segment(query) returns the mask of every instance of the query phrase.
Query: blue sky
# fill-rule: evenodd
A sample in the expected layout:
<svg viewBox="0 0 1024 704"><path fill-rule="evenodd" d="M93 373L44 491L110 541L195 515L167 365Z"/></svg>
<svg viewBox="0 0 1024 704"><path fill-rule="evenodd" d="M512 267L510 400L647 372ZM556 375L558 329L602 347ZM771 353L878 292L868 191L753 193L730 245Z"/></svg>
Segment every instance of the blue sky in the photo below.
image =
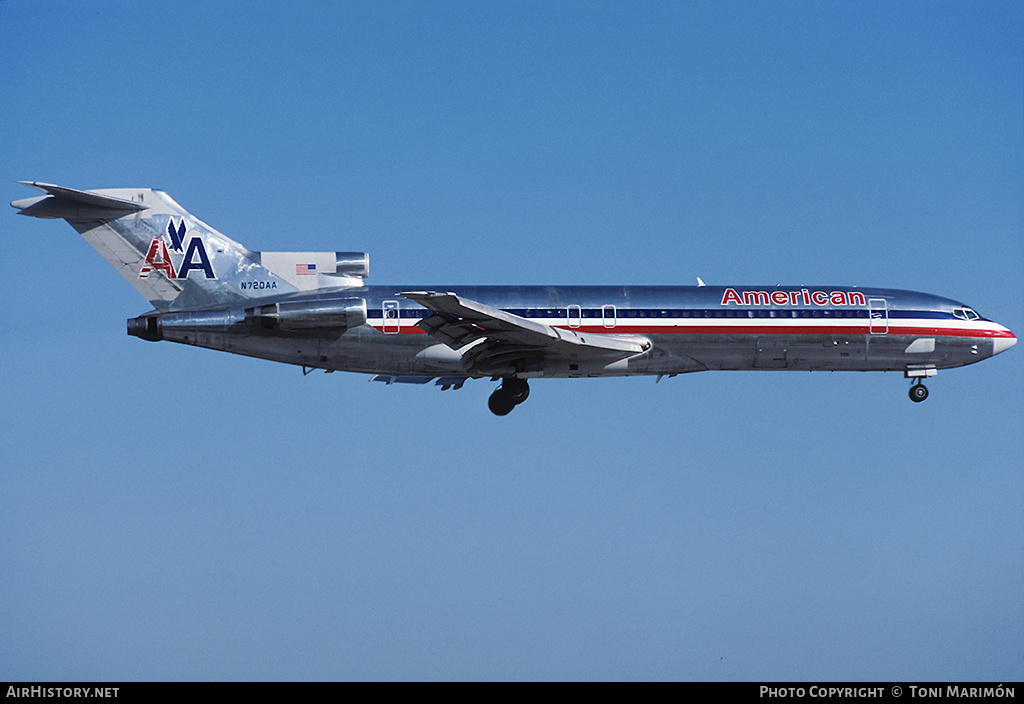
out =
<svg viewBox="0 0 1024 704"><path fill-rule="evenodd" d="M485 410L492 383L471 380L460 392L369 384L363 374L302 375L297 368L125 336L125 321L149 307L67 224L19 217L11 209L3 221L3 403L0 419L0 680L380 679L1019 680L1024 676L1024 452L1021 349L932 379L927 403L911 404L899 374L707 373L674 378L535 381L529 402L504 419ZM40 180L78 188L161 187L192 213L255 250L368 250L373 283L670 283L867 285L921 290L958 299L1019 333L1024 327L1024 13L1014 2L412 3L72 2L8 0L0 4L0 124L4 125L0 194L6 202L35 194L16 180Z"/></svg>

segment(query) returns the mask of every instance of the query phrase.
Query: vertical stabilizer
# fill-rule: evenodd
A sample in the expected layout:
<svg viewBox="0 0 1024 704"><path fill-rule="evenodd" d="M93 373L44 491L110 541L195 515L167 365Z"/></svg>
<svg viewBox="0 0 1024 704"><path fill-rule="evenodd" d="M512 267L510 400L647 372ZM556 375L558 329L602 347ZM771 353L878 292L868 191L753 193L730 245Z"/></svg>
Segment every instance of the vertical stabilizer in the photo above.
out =
<svg viewBox="0 0 1024 704"><path fill-rule="evenodd" d="M249 250L188 213L163 191L152 189L103 189L84 191L35 182L22 182L45 192L44 196L12 202L22 215L66 220L142 295L158 310L199 308L297 291L296 287L261 264L261 254Z"/></svg>

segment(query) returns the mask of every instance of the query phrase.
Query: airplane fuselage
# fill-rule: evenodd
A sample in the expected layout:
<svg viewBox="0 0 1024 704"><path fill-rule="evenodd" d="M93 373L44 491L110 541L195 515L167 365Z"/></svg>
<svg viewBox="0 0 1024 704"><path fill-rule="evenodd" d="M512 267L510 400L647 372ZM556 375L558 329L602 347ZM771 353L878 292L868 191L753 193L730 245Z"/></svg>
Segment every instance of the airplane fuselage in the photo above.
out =
<svg viewBox="0 0 1024 704"><path fill-rule="evenodd" d="M398 294L407 290L449 291L537 323L585 334L643 336L653 344L645 353L607 363L600 360L538 359L526 368L490 368L468 376L570 377L645 375L668 375L707 370L804 370L901 371L958 367L980 361L1014 344L1011 331L976 314L965 305L933 295L900 290L827 286L784 287L780 286L419 286L370 286L265 300L292 302L325 300L330 297L365 301L365 322L338 334L329 330L270 335L245 324L248 303L220 309L206 323L170 322L182 313L166 314L160 338L315 368L414 377L467 375L460 354L417 327L432 311ZM522 367L522 354L514 362Z"/></svg>
<svg viewBox="0 0 1024 704"><path fill-rule="evenodd" d="M163 191L142 188L83 191L39 182L26 182L46 195L12 202L23 216L66 219L153 307L153 311L128 321L128 334L152 341L165 340L329 371L365 372L384 382L425 383L436 379L441 388L460 387L468 377L502 379L488 403L494 414L505 415L529 396L528 379L644 375L671 375L710 370L787 370L900 371L917 382L910 389L911 400L923 401L929 393L920 381L942 369L967 365L998 354L1017 341L1008 329L949 299L909 291L841 286L366 286L370 256L364 252L258 252L246 248L188 213Z"/></svg>

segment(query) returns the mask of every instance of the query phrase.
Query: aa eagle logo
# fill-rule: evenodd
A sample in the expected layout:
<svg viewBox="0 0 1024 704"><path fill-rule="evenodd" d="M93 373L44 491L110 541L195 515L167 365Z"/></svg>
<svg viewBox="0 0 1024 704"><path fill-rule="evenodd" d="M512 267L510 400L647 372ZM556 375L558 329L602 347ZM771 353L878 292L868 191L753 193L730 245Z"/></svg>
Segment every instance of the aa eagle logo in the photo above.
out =
<svg viewBox="0 0 1024 704"><path fill-rule="evenodd" d="M150 244L138 278L146 278L154 271L160 271L169 279L186 279L192 270L201 270L207 279L216 279L215 275L203 241L200 236L190 236L185 246L186 225L184 218L176 229L172 218L168 224L167 235L170 241L170 248L162 235L154 237ZM182 253L177 268L170 253L171 251Z"/></svg>

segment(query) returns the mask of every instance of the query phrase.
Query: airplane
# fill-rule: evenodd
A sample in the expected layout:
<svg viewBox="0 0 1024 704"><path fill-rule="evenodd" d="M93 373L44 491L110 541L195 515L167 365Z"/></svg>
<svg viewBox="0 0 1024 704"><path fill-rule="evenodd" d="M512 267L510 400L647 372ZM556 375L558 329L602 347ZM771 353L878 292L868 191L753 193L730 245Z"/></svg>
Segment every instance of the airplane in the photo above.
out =
<svg viewBox="0 0 1024 704"><path fill-rule="evenodd" d="M147 188L79 190L45 183L22 181L46 194L11 203L22 215L67 220L154 308L127 321L127 334L149 341L170 341L301 366L304 374L317 369L372 374L371 381L435 385L458 389L471 377L501 382L487 400L490 411L503 417L529 397L529 379L647 375L661 377L710 370L898 371L911 380L910 399L921 403L929 394L922 381L943 369L968 365L999 354L1017 343L1014 333L955 300L911 291L850 286L708 286L699 277L697 286L368 286L369 256L366 252L254 252L192 216L161 190Z"/></svg>

